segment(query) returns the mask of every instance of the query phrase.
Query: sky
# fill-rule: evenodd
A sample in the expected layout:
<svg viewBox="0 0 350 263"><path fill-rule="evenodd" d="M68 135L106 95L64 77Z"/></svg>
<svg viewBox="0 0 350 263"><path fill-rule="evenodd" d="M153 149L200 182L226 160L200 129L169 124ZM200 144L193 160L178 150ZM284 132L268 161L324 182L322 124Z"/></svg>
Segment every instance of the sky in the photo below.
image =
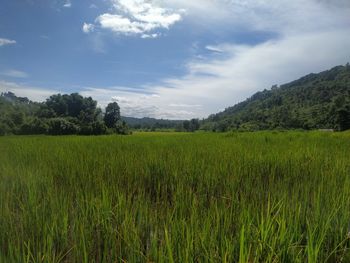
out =
<svg viewBox="0 0 350 263"><path fill-rule="evenodd" d="M350 0L130 0L0 0L0 92L12 91L19 96L25 96L35 101L43 101L53 94L78 92L84 96L90 96L97 100L100 107L105 107L109 102L118 101L123 116L176 119L204 118L246 99L256 92L291 81L310 73L316 73L350 61Z"/></svg>

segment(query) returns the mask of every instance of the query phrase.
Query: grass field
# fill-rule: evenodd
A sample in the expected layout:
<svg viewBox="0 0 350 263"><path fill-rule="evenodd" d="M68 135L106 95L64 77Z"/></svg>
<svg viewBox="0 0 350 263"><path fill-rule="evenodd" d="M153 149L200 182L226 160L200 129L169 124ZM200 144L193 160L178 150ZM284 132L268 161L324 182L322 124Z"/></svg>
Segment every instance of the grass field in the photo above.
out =
<svg viewBox="0 0 350 263"><path fill-rule="evenodd" d="M218 134L207 133L187 134L163 133L137 134L130 136L75 137L0 137L0 262L231 262L350 262L350 133L262 132Z"/></svg>

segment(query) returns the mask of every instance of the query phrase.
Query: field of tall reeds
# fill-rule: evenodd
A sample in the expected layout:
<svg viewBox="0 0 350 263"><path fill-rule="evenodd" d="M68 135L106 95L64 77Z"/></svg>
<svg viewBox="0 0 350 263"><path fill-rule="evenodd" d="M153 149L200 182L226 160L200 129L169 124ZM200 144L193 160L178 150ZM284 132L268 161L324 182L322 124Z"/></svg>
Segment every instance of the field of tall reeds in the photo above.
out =
<svg viewBox="0 0 350 263"><path fill-rule="evenodd" d="M261 132L256 133L227 133L223 134L205 133L186 134L182 133L142 133L129 136L75 137L0 137L0 262L187 262L350 262L350 133L290 132Z"/></svg>

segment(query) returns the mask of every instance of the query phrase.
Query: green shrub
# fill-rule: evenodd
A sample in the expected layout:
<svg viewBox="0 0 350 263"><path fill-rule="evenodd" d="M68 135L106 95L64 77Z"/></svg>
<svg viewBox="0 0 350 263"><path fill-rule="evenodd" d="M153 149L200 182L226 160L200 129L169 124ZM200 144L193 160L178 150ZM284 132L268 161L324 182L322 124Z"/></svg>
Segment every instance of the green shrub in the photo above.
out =
<svg viewBox="0 0 350 263"><path fill-rule="evenodd" d="M107 133L107 128L105 124L101 121L97 121L90 124L83 125L80 130L79 134L84 135L102 135Z"/></svg>
<svg viewBox="0 0 350 263"><path fill-rule="evenodd" d="M44 120L40 120L42 119L35 118L27 123L23 124L20 129L20 134L27 135L43 134L47 134L48 130L48 123Z"/></svg>
<svg viewBox="0 0 350 263"><path fill-rule="evenodd" d="M118 121L115 125L114 130L116 134L127 135L131 134L129 129L128 126L125 121Z"/></svg>
<svg viewBox="0 0 350 263"><path fill-rule="evenodd" d="M0 123L0 136L3 136L9 133L10 128L5 124L4 123Z"/></svg>
<svg viewBox="0 0 350 263"><path fill-rule="evenodd" d="M54 119L50 119L48 123L48 134L53 135L69 135L78 134L79 132L79 127L75 124L63 118L52 118Z"/></svg>

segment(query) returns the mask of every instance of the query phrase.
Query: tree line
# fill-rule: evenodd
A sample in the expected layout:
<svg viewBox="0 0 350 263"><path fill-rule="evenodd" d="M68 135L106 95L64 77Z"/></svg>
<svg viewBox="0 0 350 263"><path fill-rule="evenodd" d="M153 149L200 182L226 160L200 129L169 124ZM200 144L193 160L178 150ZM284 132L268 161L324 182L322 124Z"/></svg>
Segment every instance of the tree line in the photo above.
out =
<svg viewBox="0 0 350 263"><path fill-rule="evenodd" d="M132 130L152 131L167 130L171 130L181 132L193 132L199 129L200 125L199 120L195 119L183 121L161 120L149 118L140 119L127 117L121 117L120 108L117 102L112 102L108 104L104 111L97 106L97 102L90 97L84 97L77 93L67 94L56 94L51 96L44 102L40 103L31 101L25 97L19 97L11 92L0 93L0 135L38 135L42 134L51 135L100 135L116 133L117 134L130 134Z"/></svg>
<svg viewBox="0 0 350 263"><path fill-rule="evenodd" d="M182 120L178 120L158 119L146 117L145 118L123 117L122 116L122 120L125 120L131 129L136 130L148 132L157 131L165 131L188 132L194 132L200 129L200 119Z"/></svg>
<svg viewBox="0 0 350 263"><path fill-rule="evenodd" d="M117 102L112 102L107 105L104 112L97 106L97 102L90 97L84 97L77 93L67 94L57 94L52 96L42 103L34 102L24 97L17 97L13 92L5 92L0 95L0 135L7 135L11 134L22 135L47 134L48 135L72 135L76 134L83 135L98 135L115 133L120 134L128 134L129 130L127 124L121 120L120 112L120 108Z"/></svg>

